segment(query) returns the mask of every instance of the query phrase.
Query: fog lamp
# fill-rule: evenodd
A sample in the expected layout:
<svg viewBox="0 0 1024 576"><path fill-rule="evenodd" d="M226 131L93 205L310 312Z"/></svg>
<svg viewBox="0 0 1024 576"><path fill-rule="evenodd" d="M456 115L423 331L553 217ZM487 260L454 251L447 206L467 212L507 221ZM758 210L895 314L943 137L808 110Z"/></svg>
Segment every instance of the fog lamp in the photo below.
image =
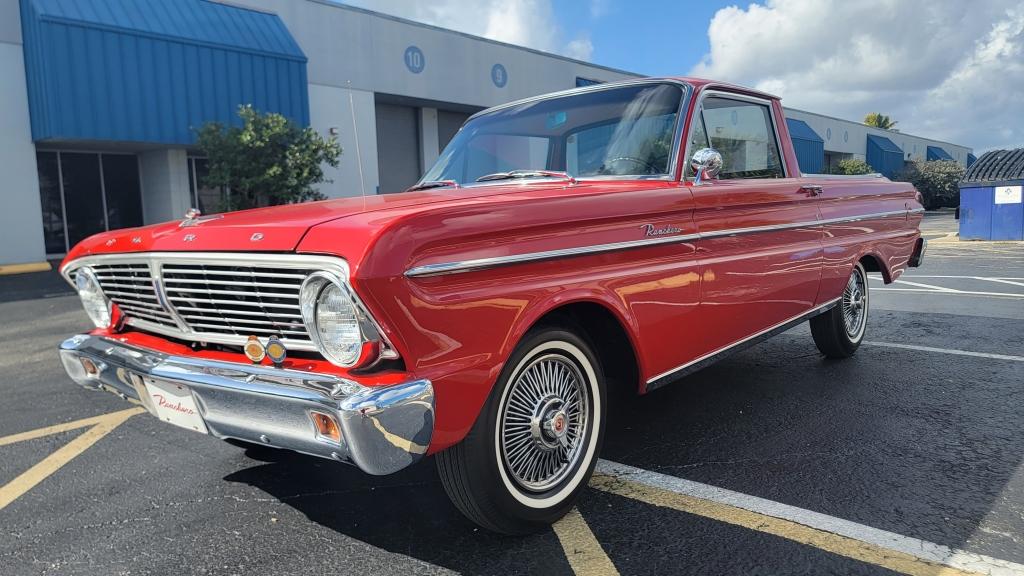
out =
<svg viewBox="0 0 1024 576"><path fill-rule="evenodd" d="M287 352L286 348L279 338L275 336L271 336L268 340L267 344L265 348L267 357L276 365L280 365L287 358Z"/></svg>
<svg viewBox="0 0 1024 576"><path fill-rule="evenodd" d="M245 354L253 363L258 364L266 357L266 349L256 336L249 336L249 337L243 348Z"/></svg>

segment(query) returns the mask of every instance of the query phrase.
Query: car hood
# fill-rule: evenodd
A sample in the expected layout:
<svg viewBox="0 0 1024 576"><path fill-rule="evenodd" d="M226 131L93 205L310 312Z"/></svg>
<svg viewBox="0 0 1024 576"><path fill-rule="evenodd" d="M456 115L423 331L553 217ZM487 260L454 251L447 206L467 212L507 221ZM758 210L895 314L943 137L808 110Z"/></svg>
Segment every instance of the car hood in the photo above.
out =
<svg viewBox="0 0 1024 576"><path fill-rule="evenodd" d="M190 222L176 221L97 234L79 243L67 256L66 262L82 256L96 254L165 251L222 251L271 252L294 251L311 227L361 213L404 208L408 209L441 203L459 203L486 196L506 194L513 190L528 188L534 190L564 186L563 182L536 182L517 183L453 189L438 189L416 192L336 199L309 203L269 207L200 217Z"/></svg>

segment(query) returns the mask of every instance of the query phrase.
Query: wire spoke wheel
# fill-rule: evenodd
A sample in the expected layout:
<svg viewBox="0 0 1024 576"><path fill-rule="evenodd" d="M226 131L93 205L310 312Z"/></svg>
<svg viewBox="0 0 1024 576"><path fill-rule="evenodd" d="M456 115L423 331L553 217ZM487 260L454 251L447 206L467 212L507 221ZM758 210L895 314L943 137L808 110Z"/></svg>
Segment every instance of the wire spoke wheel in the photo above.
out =
<svg viewBox="0 0 1024 576"><path fill-rule="evenodd" d="M845 327L848 335L854 339L858 339L863 330L867 311L866 288L866 278L860 268L855 268L849 279L842 296L841 306Z"/></svg>
<svg viewBox="0 0 1024 576"><path fill-rule="evenodd" d="M499 429L499 448L504 465L514 481L523 489L530 492L544 492L556 486L574 471L586 444L591 402L589 388L578 366L570 359L560 354L550 353L536 358L525 367L511 385L500 412Z"/></svg>

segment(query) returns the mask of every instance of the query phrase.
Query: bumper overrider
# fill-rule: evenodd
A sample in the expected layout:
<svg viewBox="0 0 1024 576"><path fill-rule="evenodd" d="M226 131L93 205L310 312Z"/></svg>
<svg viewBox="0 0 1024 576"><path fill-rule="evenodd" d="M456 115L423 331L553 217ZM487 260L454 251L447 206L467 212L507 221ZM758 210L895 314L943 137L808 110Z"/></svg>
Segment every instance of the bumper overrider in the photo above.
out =
<svg viewBox="0 0 1024 576"><path fill-rule="evenodd" d="M207 430L217 438L236 439L352 463L371 475L392 474L424 457L434 429L434 391L429 380L415 380L393 385L369 387L337 376L257 365L249 365L172 355L131 345L105 337L83 334L66 339L59 347L60 357L69 376L82 387L105 390L141 402L155 417L157 413L146 385L175 385L189 391ZM340 442L325 438L317 429L314 413L333 416L340 430Z"/></svg>

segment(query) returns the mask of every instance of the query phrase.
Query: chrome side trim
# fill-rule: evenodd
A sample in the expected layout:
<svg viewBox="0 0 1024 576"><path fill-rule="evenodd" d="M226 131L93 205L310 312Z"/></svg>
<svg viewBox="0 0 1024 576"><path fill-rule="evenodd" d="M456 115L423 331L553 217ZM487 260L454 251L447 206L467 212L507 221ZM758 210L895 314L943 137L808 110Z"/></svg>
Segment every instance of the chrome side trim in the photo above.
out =
<svg viewBox="0 0 1024 576"><path fill-rule="evenodd" d="M418 277L459 273L506 265L622 250L658 245L689 242L724 237L794 229L840 223L863 221L869 219L897 216L923 211L923 209L905 209L854 216L753 227L729 229L659 238L594 245L504 256L431 264L414 267L407 270L404 275L408 277Z"/></svg>
<svg viewBox="0 0 1024 576"><path fill-rule="evenodd" d="M667 244L682 243L699 239L699 234L689 234L657 238L647 238L639 240L553 250L515 255L503 256L425 265L412 268L405 272L405 276L414 277L457 273L511 264L606 252L650 246Z"/></svg>
<svg viewBox="0 0 1024 576"><path fill-rule="evenodd" d="M749 336L669 370L649 378L646 383L647 391L653 390L671 382L676 379L706 366L726 356L758 343L766 339L790 328L812 317L825 312L833 307L839 302L840 298L836 298L802 313Z"/></svg>

